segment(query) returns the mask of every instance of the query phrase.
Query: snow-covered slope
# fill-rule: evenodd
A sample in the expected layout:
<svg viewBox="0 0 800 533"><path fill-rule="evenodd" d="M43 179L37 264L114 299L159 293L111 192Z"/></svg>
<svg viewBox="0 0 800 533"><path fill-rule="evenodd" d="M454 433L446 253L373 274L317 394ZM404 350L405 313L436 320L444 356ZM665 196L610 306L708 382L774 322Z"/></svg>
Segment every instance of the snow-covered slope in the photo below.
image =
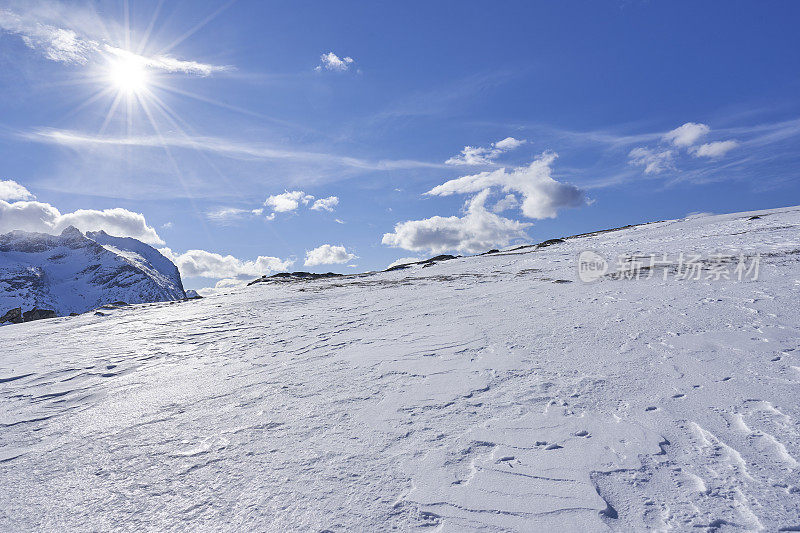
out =
<svg viewBox="0 0 800 533"><path fill-rule="evenodd" d="M119 301L135 303L181 299L185 296L177 268L153 248L135 239L112 237L103 232L90 232L84 235L74 227L68 227L59 236L19 231L14 231L0 236L0 314L14 307L52 309L61 315L84 312L104 304Z"/></svg>
<svg viewBox="0 0 800 533"><path fill-rule="evenodd" d="M800 519L800 207L762 213L699 217L574 238L542 248L533 247L365 276L303 282L262 283L198 301L149 304L116 309L107 316L82 315L0 329L0 530L385 531L391 530L450 531L701 531L798 530ZM591 283L578 282L576 256L589 248L608 259L622 253L669 255L666 275L607 275ZM760 252L759 276L676 279L681 254L730 254L719 262L735 270L740 250L750 260Z"/></svg>

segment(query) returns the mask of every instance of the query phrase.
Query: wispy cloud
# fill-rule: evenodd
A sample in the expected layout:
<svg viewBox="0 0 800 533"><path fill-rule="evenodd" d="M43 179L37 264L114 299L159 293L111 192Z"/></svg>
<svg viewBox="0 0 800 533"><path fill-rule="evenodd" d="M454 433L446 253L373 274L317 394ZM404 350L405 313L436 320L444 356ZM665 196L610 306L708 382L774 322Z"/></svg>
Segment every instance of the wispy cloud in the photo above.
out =
<svg viewBox="0 0 800 533"><path fill-rule="evenodd" d="M216 65L203 63L195 61L183 60L167 55L161 55L150 57L138 54L119 48L107 45L102 48L109 54L128 61L137 63L146 68L155 69L170 73L180 73L205 77L215 73L230 71L234 67L226 65Z"/></svg>
<svg viewBox="0 0 800 533"><path fill-rule="evenodd" d="M90 145L99 146L118 146L152 148L173 148L190 149L214 153L233 158L264 160L290 160L331 164L365 170L390 170L424 168L444 168L445 165L413 160L379 160L375 161L326 153L302 151L278 148L259 143L239 141L215 137L165 136L151 135L123 137L87 134L74 131L44 128L28 133L21 134L24 138L36 142L62 145L72 147L78 147Z"/></svg>
<svg viewBox="0 0 800 533"><path fill-rule="evenodd" d="M499 141L493 143L488 147L481 147L465 146L459 155L451 157L444 163L450 165L463 165L467 166L486 165L493 163L498 157L504 153L515 149L526 143L526 140L520 140L513 137L507 137Z"/></svg>
<svg viewBox="0 0 800 533"><path fill-rule="evenodd" d="M182 60L166 54L160 54L150 57L124 49L99 37L92 38L83 34L78 30L57 26L47 19L52 17L53 13L46 17L41 10L31 9L26 12L16 12L6 9L0 9L0 31L19 36L28 47L52 61L70 64L83 65L100 62L114 57L137 62L143 67L170 73L180 73L199 76L208 76L215 73L231 70L231 66L209 64L191 60Z"/></svg>
<svg viewBox="0 0 800 533"><path fill-rule="evenodd" d="M643 147L638 147L631 150L628 155L631 164L637 166L643 166L645 174L658 174L666 170L674 168L673 162L674 152L671 150L655 150Z"/></svg>
<svg viewBox="0 0 800 533"><path fill-rule="evenodd" d="M206 212L206 217L212 221L223 225L227 225L246 218L263 215L263 209L246 209L231 207L221 207L216 209Z"/></svg>

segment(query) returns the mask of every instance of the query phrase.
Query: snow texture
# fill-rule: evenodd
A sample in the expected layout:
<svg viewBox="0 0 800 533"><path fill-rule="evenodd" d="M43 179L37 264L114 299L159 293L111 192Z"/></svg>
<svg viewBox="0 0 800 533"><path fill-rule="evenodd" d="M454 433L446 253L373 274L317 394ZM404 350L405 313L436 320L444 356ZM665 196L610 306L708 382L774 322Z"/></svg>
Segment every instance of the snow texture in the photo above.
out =
<svg viewBox="0 0 800 533"><path fill-rule="evenodd" d="M59 315L84 312L114 302L138 303L181 299L185 297L180 275L175 265L153 248L133 238L113 237L102 231L82 233L71 225L58 236L20 231L14 231L0 236L0 315L11 308L20 307L25 311L34 308L55 310Z"/></svg>
<svg viewBox="0 0 800 533"><path fill-rule="evenodd" d="M800 207L765 212L695 217L570 238L546 247L528 247L377 274L285 283L260 283L194 301L147 304L0 328L0 531L200 530L205 531L649 531L792 531L800 529ZM575 257L588 248L605 254L740 251L762 254L758 280L601 279L592 283L578 282Z"/></svg>

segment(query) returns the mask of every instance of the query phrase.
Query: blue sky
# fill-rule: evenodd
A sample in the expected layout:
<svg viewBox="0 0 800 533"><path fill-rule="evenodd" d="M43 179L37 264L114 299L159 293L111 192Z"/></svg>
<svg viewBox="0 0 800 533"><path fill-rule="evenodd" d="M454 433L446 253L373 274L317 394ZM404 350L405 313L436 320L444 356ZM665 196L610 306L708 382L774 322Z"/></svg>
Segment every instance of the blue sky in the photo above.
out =
<svg viewBox="0 0 800 533"><path fill-rule="evenodd" d="M728 212L800 204L800 35L798 2L687 2L629 1L587 2L355 2L189 1L69 2L0 0L0 228L57 232L67 224L133 236L154 244L180 266L187 287L231 286L253 276L285 270L352 272L383 268L400 257L425 257L442 252L474 253L493 247L702 212Z"/></svg>

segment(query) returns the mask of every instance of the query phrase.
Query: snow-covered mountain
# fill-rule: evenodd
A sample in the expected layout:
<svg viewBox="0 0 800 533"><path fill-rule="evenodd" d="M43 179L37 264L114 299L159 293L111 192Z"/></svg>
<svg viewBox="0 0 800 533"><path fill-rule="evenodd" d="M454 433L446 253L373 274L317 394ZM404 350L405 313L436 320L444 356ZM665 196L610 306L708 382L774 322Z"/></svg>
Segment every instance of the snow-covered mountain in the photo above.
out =
<svg viewBox="0 0 800 533"><path fill-rule="evenodd" d="M424 264L387 272L324 279L262 282L192 302L149 304L0 328L0 531L525 531L798 531L800 517L800 207L752 213L694 217L566 238L560 242Z"/></svg>
<svg viewBox="0 0 800 533"><path fill-rule="evenodd" d="M34 308L55 310L59 315L84 312L111 302L139 303L182 299L185 295L179 273L175 265L153 248L135 239L109 236L104 231L83 233L70 225L59 235L14 231L0 236L0 315L12 308L21 307L24 311Z"/></svg>

